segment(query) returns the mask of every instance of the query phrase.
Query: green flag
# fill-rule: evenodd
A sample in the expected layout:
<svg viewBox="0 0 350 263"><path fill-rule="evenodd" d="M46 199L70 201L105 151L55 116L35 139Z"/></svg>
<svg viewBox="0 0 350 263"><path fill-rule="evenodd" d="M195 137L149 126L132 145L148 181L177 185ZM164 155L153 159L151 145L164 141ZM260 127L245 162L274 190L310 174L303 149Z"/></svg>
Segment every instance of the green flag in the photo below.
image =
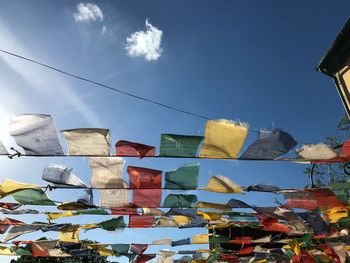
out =
<svg viewBox="0 0 350 263"><path fill-rule="evenodd" d="M174 134L162 134L161 136L160 149L160 156L183 157L196 157L198 147L204 137L200 136L176 135Z"/></svg>
<svg viewBox="0 0 350 263"><path fill-rule="evenodd" d="M170 194L165 198L164 203L164 207L192 207L195 202L197 202L197 196L195 195L187 194L189 195L181 194Z"/></svg>
<svg viewBox="0 0 350 263"><path fill-rule="evenodd" d="M175 189L196 189L198 185L199 163L193 163L195 164L190 164L184 165L175 170L167 172L165 172L165 184L164 188Z"/></svg>
<svg viewBox="0 0 350 263"><path fill-rule="evenodd" d="M121 228L125 228L126 226L123 216L118 216L120 217L109 219L111 220L104 221L99 223L98 226L105 230L109 231L113 231L118 229Z"/></svg>
<svg viewBox="0 0 350 263"><path fill-rule="evenodd" d="M51 200L50 200L42 189L37 188L35 189L28 189L17 192L12 195L15 200L19 203L27 205L40 205L55 206L56 204Z"/></svg>

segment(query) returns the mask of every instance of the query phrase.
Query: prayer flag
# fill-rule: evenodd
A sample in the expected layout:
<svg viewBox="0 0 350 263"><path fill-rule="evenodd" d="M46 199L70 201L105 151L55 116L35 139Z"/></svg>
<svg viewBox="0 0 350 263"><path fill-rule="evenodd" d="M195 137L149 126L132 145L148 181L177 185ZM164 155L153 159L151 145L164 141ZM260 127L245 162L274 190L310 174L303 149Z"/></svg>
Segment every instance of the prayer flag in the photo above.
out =
<svg viewBox="0 0 350 263"><path fill-rule="evenodd" d="M13 198L18 202L22 204L29 205L37 205L54 206L56 205L53 201L48 198L46 194L42 189L37 188L35 189L30 189L22 190L12 194Z"/></svg>
<svg viewBox="0 0 350 263"><path fill-rule="evenodd" d="M160 156L179 157L195 157L197 153L197 150L203 138L202 136L190 136L186 135L166 134L162 134L161 136L160 149Z"/></svg>
<svg viewBox="0 0 350 263"><path fill-rule="evenodd" d="M169 189L196 189L198 185L199 166L199 162L194 164L187 164L180 167L175 170L167 172L165 172L165 184L164 188Z"/></svg>
<svg viewBox="0 0 350 263"><path fill-rule="evenodd" d="M136 189L140 188L153 189L161 189L162 171L147 168L131 166L128 166L127 171L129 175L129 182L130 188Z"/></svg>
<svg viewBox="0 0 350 263"><path fill-rule="evenodd" d="M146 156L147 157L155 156L155 148L156 147L143 144L127 141L123 140L119 140L115 145L116 149L116 155L119 156L131 156L138 157L142 158Z"/></svg>
<svg viewBox="0 0 350 263"><path fill-rule="evenodd" d="M242 193L244 192L242 188L238 185L233 182L228 178L224 176L220 175L216 175L216 176L211 177L207 185L204 189L204 190L214 192L224 193L228 193L232 194L233 193Z"/></svg>
<svg viewBox="0 0 350 263"><path fill-rule="evenodd" d="M76 176L72 173L73 168L67 167L63 165L55 164L51 164L46 166L45 166L42 177L42 179L53 184L58 185L72 186L86 188L86 185Z"/></svg>
<svg viewBox="0 0 350 263"><path fill-rule="evenodd" d="M85 155L110 156L110 137L108 129L90 128L83 128L79 129L61 130L67 141L69 155Z"/></svg>
<svg viewBox="0 0 350 263"><path fill-rule="evenodd" d="M180 194L170 194L165 198L164 203L164 207L192 207L192 206L196 201L197 203L197 197L198 196L189 194L190 195Z"/></svg>

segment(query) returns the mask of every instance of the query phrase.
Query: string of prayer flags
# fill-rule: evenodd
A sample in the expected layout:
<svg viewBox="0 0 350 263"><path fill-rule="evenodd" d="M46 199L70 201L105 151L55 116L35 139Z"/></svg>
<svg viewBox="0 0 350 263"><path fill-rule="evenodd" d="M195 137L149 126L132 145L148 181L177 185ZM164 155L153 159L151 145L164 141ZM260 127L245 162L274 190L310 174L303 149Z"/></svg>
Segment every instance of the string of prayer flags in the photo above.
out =
<svg viewBox="0 0 350 263"><path fill-rule="evenodd" d="M161 189L162 185L162 171L147 168L131 166L128 166L127 171L129 175L129 182L130 188L135 189L140 189L144 188L149 189Z"/></svg>
<svg viewBox="0 0 350 263"><path fill-rule="evenodd" d="M165 198L164 203L164 207L171 207L169 208L176 207L192 207L193 204L197 202L197 197L196 195L188 194L189 195L183 194L170 194Z"/></svg>
<svg viewBox="0 0 350 263"><path fill-rule="evenodd" d="M132 192L132 204L137 207L142 207L155 208L160 207L162 193L161 189L134 189Z"/></svg>
<svg viewBox="0 0 350 263"><path fill-rule="evenodd" d="M127 141L123 140L119 140L115 145L116 149L116 155L119 156L140 157L138 158L149 157L154 157L155 155L155 148L156 147L143 144Z"/></svg>
<svg viewBox="0 0 350 263"><path fill-rule="evenodd" d="M180 157L193 157L197 156L197 151L200 144L203 138L202 136L179 135L173 134L161 134L160 151L159 156Z"/></svg>
<svg viewBox="0 0 350 263"><path fill-rule="evenodd" d="M181 190L190 189L195 189L198 187L199 163L195 163L193 164L189 164L183 165L178 168L175 170L167 172L165 172L165 184L164 188L169 189L183 189Z"/></svg>
<svg viewBox="0 0 350 263"><path fill-rule="evenodd" d="M56 205L53 201L49 199L45 192L41 189L40 188L36 188L34 189L27 189L19 191L16 192L12 194L13 198L18 202L25 205L37 205L50 206L54 206Z"/></svg>
<svg viewBox="0 0 350 263"><path fill-rule="evenodd" d="M123 188L123 183L122 172L124 165L124 159L117 157L89 157L89 163L92 170L91 182L91 186L97 188Z"/></svg>
<svg viewBox="0 0 350 263"><path fill-rule="evenodd" d="M200 157L217 158L236 158L247 137L248 129L247 124L238 124L232 121L221 119L223 120L209 120L206 125L203 145L200 151Z"/></svg>
<svg viewBox="0 0 350 263"><path fill-rule="evenodd" d="M43 172L42 179L48 182L52 183L56 186L71 186L85 188L87 187L77 176L72 173L73 168L68 167L63 165L55 164L48 164L50 165L46 165Z"/></svg>
<svg viewBox="0 0 350 263"><path fill-rule="evenodd" d="M331 147L326 144L307 144L309 145L304 145L298 150L297 151L298 157L308 160L326 160L334 158L338 156L338 155Z"/></svg>
<svg viewBox="0 0 350 263"><path fill-rule="evenodd" d="M7 196L19 191L27 189L32 189L39 188L39 186L32 184L26 184L17 182L6 178L0 186L0 198Z"/></svg>
<svg viewBox="0 0 350 263"><path fill-rule="evenodd" d="M207 191L231 194L234 193L244 193L244 190L238 185L233 182L228 178L224 176L220 175L217 175L210 178L205 188L202 188Z"/></svg>
<svg viewBox="0 0 350 263"><path fill-rule="evenodd" d="M254 159L258 160L260 159L269 160L274 159L284 154L288 153L291 149L297 145L297 142L293 139L291 135L278 129L274 129L270 131L265 131L260 133L260 137L252 144L248 148L238 159Z"/></svg>
<svg viewBox="0 0 350 263"><path fill-rule="evenodd" d="M300 217L308 223L312 228L315 234L318 235L324 234L328 235L331 233L329 227L323 219L318 213L314 212L307 213L303 212L301 212L297 214Z"/></svg>
<svg viewBox="0 0 350 263"><path fill-rule="evenodd" d="M62 155L64 154L58 139L55 127L51 116L42 114L16 114L11 116L9 127L9 132L11 136L13 136L17 144L24 149L26 155Z"/></svg>
<svg viewBox="0 0 350 263"><path fill-rule="evenodd" d="M80 128L82 129L77 129L63 130L61 131L65 138L67 142L68 152L69 155L106 156L110 156L110 137L108 129L92 128Z"/></svg>

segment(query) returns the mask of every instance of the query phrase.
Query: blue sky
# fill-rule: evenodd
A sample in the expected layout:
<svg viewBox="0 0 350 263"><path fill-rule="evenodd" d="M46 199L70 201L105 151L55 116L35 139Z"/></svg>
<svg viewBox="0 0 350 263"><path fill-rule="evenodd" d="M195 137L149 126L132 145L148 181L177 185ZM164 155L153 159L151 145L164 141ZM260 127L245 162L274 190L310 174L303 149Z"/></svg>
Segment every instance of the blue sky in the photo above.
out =
<svg viewBox="0 0 350 263"><path fill-rule="evenodd" d="M330 5L328 1L295 1L291 2L271 1L148 1L106 1L82 2L96 4L100 10L87 20L75 18L79 1L17 1L3 0L0 12L0 48L32 58L71 72L109 85L116 88L215 119L223 118L248 122L253 129L279 127L293 135L299 142L318 143L326 136L334 134L336 125L344 111L336 90L331 80L314 69L331 42L347 19L350 5L349 1L337 1ZM7 132L9 116L13 113L44 113L53 115L57 130L82 127L110 128L113 145L119 138L159 146L160 133L203 134L205 121L161 108L49 71L43 68L0 53L0 88L1 92L0 115L0 139L9 147L15 145ZM282 187L304 187L307 183L307 178L302 172L304 165L290 163L202 160L201 164L200 185L204 184L212 174L223 174L242 185L257 183L272 183ZM71 165L78 176L89 183L90 171L86 160L78 158L7 159L3 157L0 161L2 168L1 179L8 178L20 181L42 184L41 173L45 164L56 163ZM195 233L205 233L203 229L183 230L127 230L123 233L108 233L96 230L81 236L111 243L126 242L148 242L161 237L185 238ZM126 47L128 38L136 32L145 31L145 20L161 31L160 53L151 53L151 61L144 56L129 56ZM171 170L192 160L149 160L127 159L127 164L166 170ZM241 199L256 205L274 204L272 195L247 193ZM67 200L74 199L78 191L69 192L61 190L51 194L52 199ZM233 197L200 192L199 199L224 202ZM107 217L72 218L72 222L99 222ZM43 216L25 216L20 218L27 222L45 220ZM38 234L24 236L29 239L42 236ZM247 142L253 141L256 135L251 134Z"/></svg>

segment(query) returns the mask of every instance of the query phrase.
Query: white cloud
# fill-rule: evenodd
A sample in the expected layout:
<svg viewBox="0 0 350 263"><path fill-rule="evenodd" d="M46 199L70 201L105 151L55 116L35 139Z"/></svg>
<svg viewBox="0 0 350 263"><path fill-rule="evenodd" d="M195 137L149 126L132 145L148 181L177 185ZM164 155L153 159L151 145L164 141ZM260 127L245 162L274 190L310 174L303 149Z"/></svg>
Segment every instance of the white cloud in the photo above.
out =
<svg viewBox="0 0 350 263"><path fill-rule="evenodd" d="M100 9L98 5L90 3L85 3L87 4L81 3L80 2L77 6L77 8L78 12L73 15L74 18L76 22L87 22L94 21L98 20L103 21L104 17L102 10Z"/></svg>
<svg viewBox="0 0 350 263"><path fill-rule="evenodd" d="M161 55L163 51L160 46L163 32L149 23L147 19L145 23L146 25L146 31L138 31L132 34L126 39L127 41L126 49L129 56L132 57L144 56L147 61L157 60Z"/></svg>

